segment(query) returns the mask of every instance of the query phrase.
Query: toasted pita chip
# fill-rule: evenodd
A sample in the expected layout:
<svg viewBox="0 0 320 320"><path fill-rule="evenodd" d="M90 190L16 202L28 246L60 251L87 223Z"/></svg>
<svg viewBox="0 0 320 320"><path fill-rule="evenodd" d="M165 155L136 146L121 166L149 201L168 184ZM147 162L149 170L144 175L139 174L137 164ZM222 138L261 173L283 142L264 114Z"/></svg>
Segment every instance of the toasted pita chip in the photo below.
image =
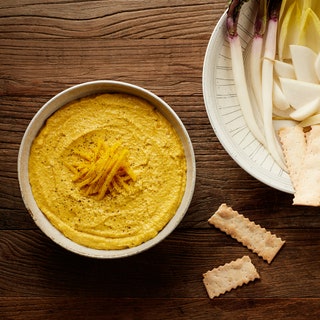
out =
<svg viewBox="0 0 320 320"><path fill-rule="evenodd" d="M225 204L221 204L217 211L212 215L208 222L229 235L260 256L270 264L285 242L265 229L246 218L244 216Z"/></svg>
<svg viewBox="0 0 320 320"><path fill-rule="evenodd" d="M211 299L227 292L240 286L256 279L260 277L255 267L248 256L243 256L243 257L219 267L209 271L203 274L203 282L208 294Z"/></svg>

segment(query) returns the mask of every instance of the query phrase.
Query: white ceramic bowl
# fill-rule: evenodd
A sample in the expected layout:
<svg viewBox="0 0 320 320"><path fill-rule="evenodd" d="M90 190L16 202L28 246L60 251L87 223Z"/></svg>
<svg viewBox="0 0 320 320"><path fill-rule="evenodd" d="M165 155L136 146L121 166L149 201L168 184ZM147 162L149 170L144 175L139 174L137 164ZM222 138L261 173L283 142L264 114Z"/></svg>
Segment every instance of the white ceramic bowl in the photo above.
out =
<svg viewBox="0 0 320 320"><path fill-rule="evenodd" d="M203 75L202 79L204 100L207 113L212 126L217 137L225 149L229 154L244 170L257 179L269 186L288 193L293 193L293 189L290 178L286 172L276 163L265 147L258 142L247 126L242 113L237 96L232 70L229 44L227 39L226 20L227 13L225 12L220 19L215 28L208 43L203 66ZM254 17L252 6L254 6L256 2L250 1L243 5L239 19L238 30L244 52L244 58L246 58L246 50L249 45L253 35Z"/></svg>
<svg viewBox="0 0 320 320"><path fill-rule="evenodd" d="M193 195L196 177L196 169L194 152L190 138L182 122L170 106L157 96L151 92L138 86L122 82L114 81L102 80L84 83L74 86L56 95L44 105L36 114L31 121L24 134L21 144L18 157L18 177L23 200L27 209L38 227L50 238L55 242L66 249L75 253L85 256L97 258L117 258L129 256L139 253L154 246L168 236L177 226L183 218L190 204ZM158 109L173 126L178 134L184 147L187 165L187 179L185 192L180 205L177 211L173 217L163 229L152 239L135 247L119 250L101 250L89 248L78 244L72 241L66 237L52 225L38 207L34 199L29 181L28 168L29 155L31 146L34 139L44 124L47 118L51 116L58 109L71 101L93 94L111 92L126 93L138 96L146 100Z"/></svg>

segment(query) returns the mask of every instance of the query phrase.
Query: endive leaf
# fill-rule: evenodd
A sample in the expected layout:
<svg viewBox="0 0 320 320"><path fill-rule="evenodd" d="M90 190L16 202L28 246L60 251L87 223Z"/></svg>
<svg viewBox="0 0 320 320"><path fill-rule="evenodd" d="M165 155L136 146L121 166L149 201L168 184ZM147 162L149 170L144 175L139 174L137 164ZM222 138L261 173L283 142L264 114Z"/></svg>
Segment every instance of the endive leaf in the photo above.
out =
<svg viewBox="0 0 320 320"><path fill-rule="evenodd" d="M283 21L281 25L278 40L278 53L280 61L291 59L291 55L289 45L298 43L299 35L301 28L300 29L301 19L301 10L298 4L295 0L290 6L286 12L285 16L283 17Z"/></svg>
<svg viewBox="0 0 320 320"><path fill-rule="evenodd" d="M315 63L317 58L317 54L313 50L306 46L298 45L290 45L290 50L292 58L292 62L295 72L297 80L305 81L313 83L319 83L315 68Z"/></svg>
<svg viewBox="0 0 320 320"><path fill-rule="evenodd" d="M311 8L307 8L303 13L301 20L300 29L298 37L298 44L309 47L311 49L317 53L320 51L320 22L319 18L316 14Z"/></svg>
<svg viewBox="0 0 320 320"><path fill-rule="evenodd" d="M279 16L279 25L281 25L286 14L288 10L292 5L295 1L296 0L283 0L281 6Z"/></svg>
<svg viewBox="0 0 320 320"><path fill-rule="evenodd" d="M280 78L281 87L286 98L289 103L293 108L298 109L311 101L316 99L316 98L320 97L320 84L316 84L303 81L296 80L285 78Z"/></svg>
<svg viewBox="0 0 320 320"><path fill-rule="evenodd" d="M282 62L284 61L275 60L274 63L274 71L276 76L279 77L287 78L296 79L295 71L293 65L290 63ZM320 62L320 56L319 58L319 64ZM320 68L320 65L319 66ZM320 69L319 70L320 72Z"/></svg>
<svg viewBox="0 0 320 320"><path fill-rule="evenodd" d="M317 75L319 81L320 83L320 53L318 53L315 63L315 71Z"/></svg>
<svg viewBox="0 0 320 320"><path fill-rule="evenodd" d="M290 115L291 118L298 121L302 121L310 117L319 111L320 107L320 99L318 96L317 98L309 102L305 105L298 109L292 112Z"/></svg>
<svg viewBox="0 0 320 320"><path fill-rule="evenodd" d="M303 10L301 11L305 11L308 8L312 9L317 16L319 17L320 15L320 1L318 0L304 0L303 3Z"/></svg>

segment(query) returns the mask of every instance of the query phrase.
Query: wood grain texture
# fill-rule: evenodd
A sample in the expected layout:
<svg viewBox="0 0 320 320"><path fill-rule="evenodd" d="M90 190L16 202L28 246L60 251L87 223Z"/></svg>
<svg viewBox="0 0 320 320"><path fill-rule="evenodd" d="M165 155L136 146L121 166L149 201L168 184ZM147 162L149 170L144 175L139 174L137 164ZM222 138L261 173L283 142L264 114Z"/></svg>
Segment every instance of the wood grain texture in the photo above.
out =
<svg viewBox="0 0 320 320"><path fill-rule="evenodd" d="M215 135L206 113L202 95L202 71L204 55L212 31L225 9L227 1L187 0L78 1L68 0L2 0L0 4L0 290L0 319L318 319L320 315L320 270L319 266L320 238L320 208L292 207L292 196L273 189L256 180L239 167L226 152ZM194 196L187 214L176 230L160 244L137 256L113 261L90 259L70 253L56 245L39 230L26 210L21 197L17 176L17 160L20 142L31 119L45 102L60 91L78 83L98 79L124 80L142 86L154 92L170 104L186 126L194 147L197 165L197 180ZM270 265L228 236L208 224L207 220L223 201L247 217L284 239L286 243ZM260 273L261 279L210 301L202 283L202 273L239 257L248 254Z"/></svg>
<svg viewBox="0 0 320 320"><path fill-rule="evenodd" d="M5 299L0 302L0 310L18 320L28 319L31 315L33 320L52 319L62 319L67 313L70 320L77 319L110 319L114 320L131 319L176 319L180 320L189 319L197 319L201 320L212 319L219 319L223 320L238 319L244 320L251 319L261 320L276 319L290 320L313 319L318 319L320 314L317 300L307 299L246 299L236 298L232 299L220 298L214 301L209 301L203 298L181 299L168 298L162 299L146 299L142 305L138 299L126 298L117 299L99 298L89 298L84 299L70 298L47 298L27 298ZM300 314L296 314L296 310L300 310ZM237 310L236 317L234 310ZM305 316L303 319L301 313ZM158 310L162 310L161 314Z"/></svg>
<svg viewBox="0 0 320 320"><path fill-rule="evenodd" d="M110 1L52 1L48 3L41 1L16 1L4 0L1 5L0 12L3 22L0 27L0 31L4 38L38 38L42 39L61 38L102 38L106 39L125 38L141 39L146 38L158 39L163 38L206 38L210 31L209 27L219 18L226 5L224 1L209 2L202 0L193 1L183 0L165 0L133 1L120 0Z"/></svg>

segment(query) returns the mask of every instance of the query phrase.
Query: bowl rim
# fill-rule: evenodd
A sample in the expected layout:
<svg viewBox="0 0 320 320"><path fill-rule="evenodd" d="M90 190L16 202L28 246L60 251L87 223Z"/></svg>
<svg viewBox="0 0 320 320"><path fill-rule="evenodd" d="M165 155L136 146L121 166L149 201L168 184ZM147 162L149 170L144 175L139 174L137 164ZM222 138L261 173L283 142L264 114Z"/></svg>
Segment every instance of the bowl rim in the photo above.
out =
<svg viewBox="0 0 320 320"><path fill-rule="evenodd" d="M172 108L162 99L149 90L133 84L121 81L107 80L96 80L78 84L70 87L62 91L54 96L43 105L36 113L29 123L26 129L20 144L17 163L19 187L21 192L22 198L26 208L36 224L42 231L47 236L57 244L71 252L87 257L107 259L121 258L131 256L142 252L152 247L167 237L178 225L184 217L190 205L194 193L196 178L196 164L193 146L187 130L181 120ZM28 165L29 154L32 143L39 131L43 126L47 118L51 116L54 112L69 102L84 97L95 94L107 93L112 92L125 93L137 96L143 98L156 107L159 112L170 122L178 134L183 145L187 164L187 180L184 194L180 204L175 214L171 219L155 237L139 245L134 247L116 250L103 250L90 248L79 244L67 238L64 234L54 227L38 207L33 197L31 187L29 182Z"/></svg>

